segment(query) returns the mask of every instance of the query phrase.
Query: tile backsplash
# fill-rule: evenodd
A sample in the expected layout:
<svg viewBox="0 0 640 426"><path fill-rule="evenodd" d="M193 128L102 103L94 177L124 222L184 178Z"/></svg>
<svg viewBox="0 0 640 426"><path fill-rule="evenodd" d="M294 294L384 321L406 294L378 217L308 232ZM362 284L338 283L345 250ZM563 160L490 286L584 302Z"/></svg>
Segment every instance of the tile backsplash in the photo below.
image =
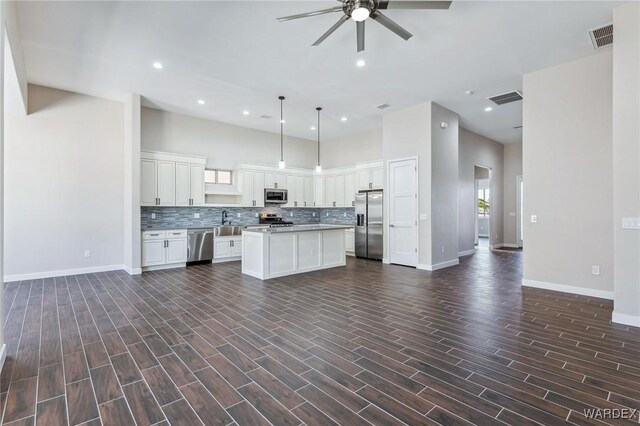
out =
<svg viewBox="0 0 640 426"><path fill-rule="evenodd" d="M222 220L222 211L226 210L232 225L250 225L259 224L257 215L261 212L274 212L281 213L284 220L288 220L298 224L309 223L355 224L354 208L282 208L269 206L263 208L241 207L231 207L227 208L217 207L141 207L141 229L168 228L177 228L210 227L220 225ZM152 214L156 215L154 220ZM194 217L198 214L199 218Z"/></svg>

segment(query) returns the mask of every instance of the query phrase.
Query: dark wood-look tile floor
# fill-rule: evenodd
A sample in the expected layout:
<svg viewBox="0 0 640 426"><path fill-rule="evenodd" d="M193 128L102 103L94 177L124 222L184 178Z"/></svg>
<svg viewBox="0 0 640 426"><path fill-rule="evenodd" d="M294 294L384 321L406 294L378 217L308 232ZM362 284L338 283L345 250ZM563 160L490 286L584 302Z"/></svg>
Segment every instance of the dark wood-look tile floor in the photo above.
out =
<svg viewBox="0 0 640 426"><path fill-rule="evenodd" d="M121 271L5 284L4 326L8 357L1 374L0 389L3 424L74 425L196 425L280 425L513 424L603 424L584 416L585 408L640 408L640 330L611 324L610 301L520 287L522 253L481 251L463 259L460 266L432 273L351 258L345 267L263 282L240 274L239 262L154 272L132 277Z"/></svg>

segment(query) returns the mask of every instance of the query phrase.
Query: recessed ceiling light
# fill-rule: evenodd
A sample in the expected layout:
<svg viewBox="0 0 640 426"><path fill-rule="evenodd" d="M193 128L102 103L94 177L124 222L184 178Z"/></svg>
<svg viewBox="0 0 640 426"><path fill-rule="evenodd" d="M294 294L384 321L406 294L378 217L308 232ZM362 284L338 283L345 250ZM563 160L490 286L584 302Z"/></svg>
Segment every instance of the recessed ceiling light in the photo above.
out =
<svg viewBox="0 0 640 426"><path fill-rule="evenodd" d="M200 105L205 105L206 102L204 101L206 100L200 99L196 102Z"/></svg>
<svg viewBox="0 0 640 426"><path fill-rule="evenodd" d="M316 127L315 126L311 126L310 129L310 130L315 131L316 129Z"/></svg>
<svg viewBox="0 0 640 426"><path fill-rule="evenodd" d="M248 115L251 113L247 110L244 110L243 113L243 115Z"/></svg>
<svg viewBox="0 0 640 426"><path fill-rule="evenodd" d="M468 96L470 96L474 94L474 91L472 90L466 90L464 93Z"/></svg>
<svg viewBox="0 0 640 426"><path fill-rule="evenodd" d="M485 112L489 112L493 110L493 108L491 107L485 107L484 110Z"/></svg>
<svg viewBox="0 0 640 426"><path fill-rule="evenodd" d="M162 63L158 62L154 62L153 65L154 68L157 69L162 69L164 68Z"/></svg>
<svg viewBox="0 0 640 426"><path fill-rule="evenodd" d="M346 122L347 121L347 117L342 117L341 120L342 122Z"/></svg>
<svg viewBox="0 0 640 426"><path fill-rule="evenodd" d="M366 65L366 61L363 59L359 59L358 61L357 59L356 66L360 68L361 68L365 66Z"/></svg>

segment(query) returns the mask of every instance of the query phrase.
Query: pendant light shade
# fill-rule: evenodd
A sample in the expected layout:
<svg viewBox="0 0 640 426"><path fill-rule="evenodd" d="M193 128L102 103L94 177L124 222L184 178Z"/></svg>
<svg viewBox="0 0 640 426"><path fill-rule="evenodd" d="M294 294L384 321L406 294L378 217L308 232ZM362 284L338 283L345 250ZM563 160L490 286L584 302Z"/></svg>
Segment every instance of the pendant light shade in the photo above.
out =
<svg viewBox="0 0 640 426"><path fill-rule="evenodd" d="M280 156L280 160L278 164L278 165L280 169L284 169L285 168L285 164L283 152L283 135L284 123L285 123L283 115L283 102L286 98L283 96L279 96L280 104Z"/></svg>
<svg viewBox="0 0 640 426"><path fill-rule="evenodd" d="M321 107L316 107L317 113L317 128L316 126L317 132L317 164L315 169L316 173L321 173L322 170L320 162L320 113L322 109Z"/></svg>

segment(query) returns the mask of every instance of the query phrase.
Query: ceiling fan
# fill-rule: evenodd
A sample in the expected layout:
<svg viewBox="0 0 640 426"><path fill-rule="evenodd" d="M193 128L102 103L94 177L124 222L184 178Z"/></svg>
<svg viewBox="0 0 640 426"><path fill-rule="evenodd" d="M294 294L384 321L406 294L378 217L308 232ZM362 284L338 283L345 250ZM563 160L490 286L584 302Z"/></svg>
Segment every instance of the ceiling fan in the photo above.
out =
<svg viewBox="0 0 640 426"><path fill-rule="evenodd" d="M280 22L321 15L339 12L343 12L344 15L326 32L311 46L318 46L347 21L351 19L356 22L357 36L357 51L360 52L365 49L365 22L367 18L371 18L396 34L405 40L410 39L413 35L382 13L381 10L392 9L448 9L452 1L390 0L338 0L342 5L326 9L278 18Z"/></svg>

